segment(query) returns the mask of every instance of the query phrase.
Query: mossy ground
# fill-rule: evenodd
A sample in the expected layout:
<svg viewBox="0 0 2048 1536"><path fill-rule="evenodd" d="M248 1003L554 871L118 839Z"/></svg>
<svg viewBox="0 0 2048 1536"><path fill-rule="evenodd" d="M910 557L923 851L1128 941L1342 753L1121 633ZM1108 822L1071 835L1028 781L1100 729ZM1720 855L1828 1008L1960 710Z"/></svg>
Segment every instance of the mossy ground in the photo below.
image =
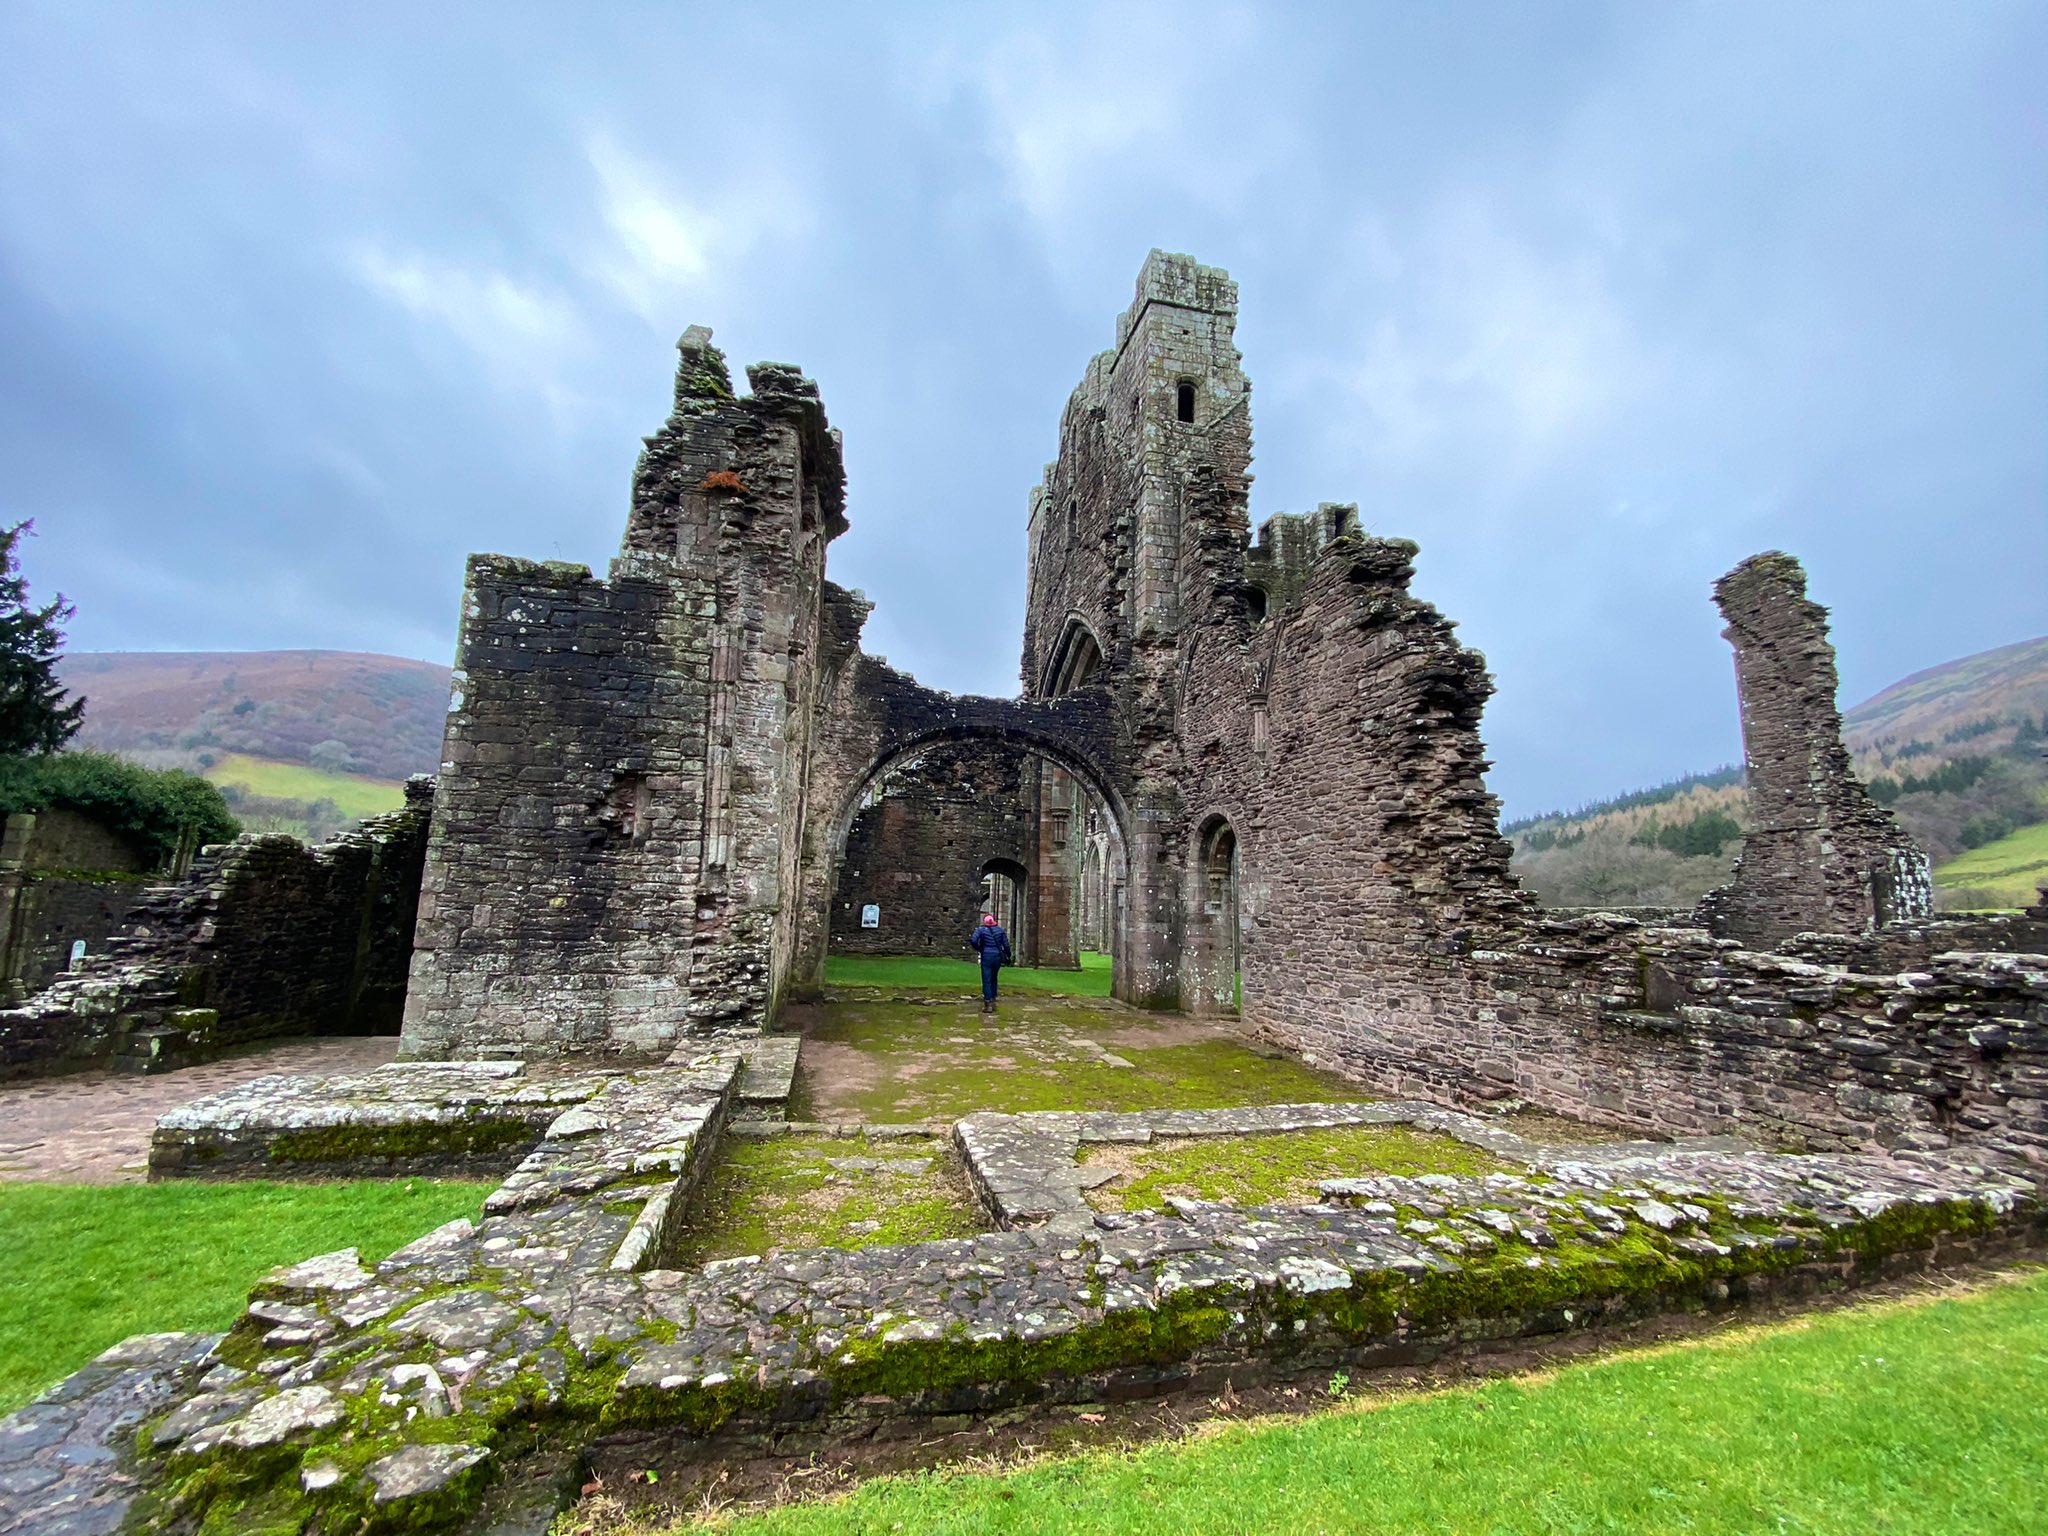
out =
<svg viewBox="0 0 2048 1536"><path fill-rule="evenodd" d="M1320 1180L1378 1173L1408 1175L1428 1173L1475 1175L1504 1170L1509 1166L1486 1152L1450 1137L1403 1126L1351 1126L1246 1136L1162 1139L1146 1145L1113 1144L1084 1148L1084 1165L1117 1169L1119 1178L1088 1193L1097 1209L1135 1211L1158 1208L1168 1194L1252 1204L1304 1204L1317 1200Z"/></svg>
<svg viewBox="0 0 2048 1536"><path fill-rule="evenodd" d="M693 1206L684 1235L665 1263L683 1266L779 1248L831 1247L857 1248L971 1235L987 1228L972 1201L964 1172L944 1142L782 1136L773 1138L727 1137Z"/></svg>
<svg viewBox="0 0 2048 1536"><path fill-rule="evenodd" d="M979 963L970 957L886 956L838 955L827 959L826 984L836 988L879 988L895 991L914 989L933 993L981 996ZM1043 968L1005 967L999 975L1002 991L1089 997L1109 997L1113 974L1110 956L1083 951L1079 970Z"/></svg>
<svg viewBox="0 0 2048 1536"><path fill-rule="evenodd" d="M1114 1003L1034 996L1005 998L993 1018L980 1014L978 997L961 999L835 998L807 1019L793 1117L880 1123L955 1119L979 1111L1203 1109L1295 1102L1351 1102L1366 1097L1355 1083L1288 1058L1258 1053L1230 1023L1150 1014Z"/></svg>

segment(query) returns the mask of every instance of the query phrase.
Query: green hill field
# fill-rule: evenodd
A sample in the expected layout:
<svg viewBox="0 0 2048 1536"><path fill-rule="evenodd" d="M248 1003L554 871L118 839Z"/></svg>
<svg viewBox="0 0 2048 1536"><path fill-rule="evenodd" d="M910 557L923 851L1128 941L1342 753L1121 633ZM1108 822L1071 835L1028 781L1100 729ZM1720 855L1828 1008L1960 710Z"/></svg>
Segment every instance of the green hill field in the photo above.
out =
<svg viewBox="0 0 2048 1536"><path fill-rule="evenodd" d="M2028 907L2036 900L2039 889L2048 883L2048 821L2022 828L2000 839L1971 850L1935 870L1936 885L1945 892L1969 894L1971 906Z"/></svg>
<svg viewBox="0 0 2048 1536"><path fill-rule="evenodd" d="M396 809L403 803L403 782L328 771L241 754L224 754L203 770L203 776L222 788L237 787L251 797L309 803L331 801L341 817L351 822Z"/></svg>

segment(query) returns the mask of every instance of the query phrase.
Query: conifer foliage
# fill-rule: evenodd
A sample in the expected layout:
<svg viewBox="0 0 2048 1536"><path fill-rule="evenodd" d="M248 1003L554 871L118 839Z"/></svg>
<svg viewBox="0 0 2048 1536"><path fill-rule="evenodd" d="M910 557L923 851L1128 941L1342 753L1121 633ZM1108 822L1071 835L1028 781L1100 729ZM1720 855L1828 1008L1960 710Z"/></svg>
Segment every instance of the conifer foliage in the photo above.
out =
<svg viewBox="0 0 2048 1536"><path fill-rule="evenodd" d="M78 731L85 700L68 698L53 671L65 638L60 627L75 611L61 594L40 608L29 605L27 581L19 569L18 548L23 536L32 532L33 522L25 520L0 530L0 755L54 753Z"/></svg>

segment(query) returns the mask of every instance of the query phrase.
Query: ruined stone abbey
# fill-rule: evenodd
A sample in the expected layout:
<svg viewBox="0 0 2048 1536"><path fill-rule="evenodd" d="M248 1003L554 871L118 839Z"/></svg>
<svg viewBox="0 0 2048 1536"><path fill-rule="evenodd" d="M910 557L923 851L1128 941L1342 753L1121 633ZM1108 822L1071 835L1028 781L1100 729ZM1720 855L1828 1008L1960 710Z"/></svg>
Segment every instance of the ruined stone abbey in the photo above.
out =
<svg viewBox="0 0 2048 1536"><path fill-rule="evenodd" d="M1223 272L1159 251L1062 414L1058 455L1031 496L1019 698L938 694L859 649L867 601L827 579L827 547L850 527L840 445L815 385L787 365L756 365L742 394L705 329L683 334L673 409L639 455L622 549L607 572L484 554L470 560L442 772L409 786L407 807L319 848L247 835L135 899L109 942L0 1016L0 1078L120 1061L155 1071L270 1035L400 1029L400 1060L352 1077L263 1077L161 1116L149 1150L151 1177L500 1176L477 1221L455 1220L372 1265L346 1249L274 1273L227 1336L139 1336L0 1426L0 1530L541 1531L590 1469L716 1464L740 1442L802 1457L884 1420L930 1421L1175 1392L1212 1396L1256 1375L1402 1368L1529 1338L2037 1252L2048 1226L2048 896L2023 914L1933 915L1926 860L1856 779L1842 744L1826 618L1790 556L1760 553L1714 587L1734 655L1753 823L1732 882L1690 911L1545 910L1517 885L1484 773L1485 664L1409 586L1416 545L1366 533L1350 504L1250 522L1251 390L1233 342L1237 290ZM1202 1028L1242 1074L1281 1061L1293 1098L1178 1099L1015 1105L991 1076L940 1115L799 1115L831 956L956 954L979 911L999 913L1025 962L1056 969L1106 951L1116 996L1040 1052L1072 1085L1138 1069L1095 1037ZM702 1262L685 1245L721 1144L737 1134L923 1148L922 1156L830 1157L835 1177L956 1176L971 1235L867 1241L876 1226ZM1091 1205L1084 1148L1400 1125L1494 1160L1410 1177L1349 1163L1289 1203L1170 1197L1161 1209ZM922 1059L976 1048L957 998L910 1006ZM9 828L0 903L20 903L31 827Z"/></svg>
<svg viewBox="0 0 2048 1536"><path fill-rule="evenodd" d="M405 1050L422 1058L607 1051L645 1060L710 1031L767 1026L786 998L816 992L831 950L955 954L978 908L1000 906L1034 962L1072 965L1084 938L1113 954L1116 996L1148 1009L1241 1012L1247 1028L1383 1087L1456 1098L1510 1095L1654 1129L1710 1129L1746 1114L1850 1130L1827 1075L1723 1072L1725 1048L1646 1026L1699 966L1728 966L1719 937L1764 951L1810 931L1893 945L1929 912L1925 862L1855 780L1840 742L1832 652L1796 562L1770 554L1745 563L1716 589L1736 651L1756 826L1736 880L1645 962L1641 934L1600 917L1540 913L1511 877L1478 726L1491 681L1445 618L1407 593L1415 545L1364 534L1350 505L1249 523L1250 388L1233 341L1237 291L1223 272L1155 251L1107 350L1092 359L1062 414L1059 454L1029 498L1029 563L1019 699L959 698L927 690L858 649L867 603L826 579L826 548L848 525L839 443L814 385L783 365L756 366L742 395L702 328L684 335L673 411L640 456L622 550L604 581L580 567L479 556L470 565L445 763L437 794L404 1028Z"/></svg>

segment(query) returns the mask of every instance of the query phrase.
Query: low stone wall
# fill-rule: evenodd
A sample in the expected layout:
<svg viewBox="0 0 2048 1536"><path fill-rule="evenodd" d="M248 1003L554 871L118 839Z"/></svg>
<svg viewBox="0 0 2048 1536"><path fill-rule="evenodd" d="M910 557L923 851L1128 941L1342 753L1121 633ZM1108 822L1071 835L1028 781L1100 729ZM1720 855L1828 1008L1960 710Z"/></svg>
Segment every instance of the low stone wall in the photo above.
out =
<svg viewBox="0 0 2048 1536"><path fill-rule="evenodd" d="M1978 1261L2026 1250L2040 1238L2044 1212L2033 1184L1958 1155L1910 1160L1657 1148L1553 1149L1542 1177L1365 1176L1327 1181L1324 1203L1297 1209L1174 1201L1175 1209L892 1248L792 1251L674 1271L647 1268L703 1167L739 1071L731 1056L615 1079L557 1121L549 1138L487 1203L482 1223L453 1222L370 1267L343 1251L276 1274L218 1348L108 1441L109 1455L65 1494L88 1505L102 1490L147 1487L153 1529L184 1521L216 1531L455 1531L497 1481L542 1446L559 1458L606 1438L701 1440L722 1434L855 1433L878 1417L988 1413L1030 1403L1096 1401L1308 1371L1424 1363L1451 1349L1863 1283L1925 1265ZM0 1445L28 1443L15 1424L45 1422L67 1387L0 1426Z"/></svg>
<svg viewBox="0 0 2048 1536"><path fill-rule="evenodd" d="M160 1117L153 1133L148 1167L152 1178L367 1178L425 1176L468 1177L508 1173L534 1149L564 1110L600 1093L608 1078L589 1075L528 1083L521 1062L393 1063L367 1073L335 1078L265 1077L192 1102Z"/></svg>
<svg viewBox="0 0 2048 1536"><path fill-rule="evenodd" d="M1568 918L1553 913L1523 929L1511 947L1440 960L1443 976L1426 983L1456 997L1456 976L1468 978L1464 999L1421 1025L1409 1014L1398 1037L1343 1027L1274 1029L1290 1046L1356 1075L1381 1092L1466 1102L1521 1098L1559 1112L1661 1135L1741 1133L1774 1145L1818 1149L1982 1147L2048 1165L2048 955L1970 951L1925 954L1935 938L1958 936L1945 924L1858 941L1807 940L1808 951L1920 958L1914 969L1878 973L1746 950L1694 928L1647 928L1610 914Z"/></svg>
<svg viewBox="0 0 2048 1536"><path fill-rule="evenodd" d="M394 1032L402 1010L433 788L424 776L408 784L406 805L312 849L286 836L249 836L203 851L184 880L148 887L104 949L16 1008L0 1010L0 1078L34 1075L115 1061L147 1070L203 1057L219 1045L288 1034Z"/></svg>
<svg viewBox="0 0 2048 1536"><path fill-rule="evenodd" d="M41 991L72 967L73 945L83 943L87 955L101 953L112 936L124 930L155 881L150 875L111 871L27 870L18 877L13 894L7 972L19 998Z"/></svg>
<svg viewBox="0 0 2048 1536"><path fill-rule="evenodd" d="M952 1128L977 1200L990 1219L1004 1229L1063 1223L1084 1228L1097 1222L1084 1194L1107 1177L1080 1164L1083 1145L1146 1144L1157 1138L1243 1137L1339 1127L1404 1125L1455 1139L1536 1170L1561 1161L1577 1164L1672 1153L1673 1146L1649 1142L1620 1142L1562 1148L1534 1142L1495 1121L1416 1100L1362 1103L1311 1103L1250 1106L1213 1110L1084 1111L974 1114ZM1744 1152L1752 1149L1733 1139L1705 1138L1684 1143L1681 1152Z"/></svg>
<svg viewBox="0 0 2048 1536"><path fill-rule="evenodd" d="M153 880L148 857L127 839L92 818L61 806L39 812L7 814L0 836L0 999L11 1003L46 986L71 966L74 946L82 942L89 953L99 951L112 933L119 931Z"/></svg>

